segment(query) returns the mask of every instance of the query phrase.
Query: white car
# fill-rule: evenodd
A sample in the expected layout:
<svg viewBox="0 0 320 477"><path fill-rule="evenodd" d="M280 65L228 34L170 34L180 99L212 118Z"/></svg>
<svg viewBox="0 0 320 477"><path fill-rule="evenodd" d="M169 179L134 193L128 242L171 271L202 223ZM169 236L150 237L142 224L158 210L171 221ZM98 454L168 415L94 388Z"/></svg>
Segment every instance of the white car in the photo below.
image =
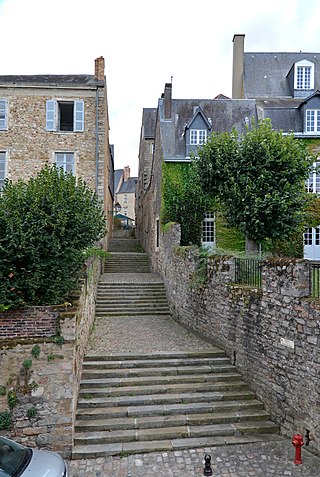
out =
<svg viewBox="0 0 320 477"><path fill-rule="evenodd" d="M0 437L0 477L68 477L68 471L66 463L58 453L42 450L31 449L24 446L4 437Z"/></svg>

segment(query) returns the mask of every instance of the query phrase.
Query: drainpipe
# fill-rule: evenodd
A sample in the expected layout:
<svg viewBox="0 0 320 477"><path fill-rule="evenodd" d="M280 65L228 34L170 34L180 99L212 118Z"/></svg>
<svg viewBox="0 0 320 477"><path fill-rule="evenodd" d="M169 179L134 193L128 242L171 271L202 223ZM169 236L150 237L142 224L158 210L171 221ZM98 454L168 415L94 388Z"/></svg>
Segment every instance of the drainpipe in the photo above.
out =
<svg viewBox="0 0 320 477"><path fill-rule="evenodd" d="M99 170L99 113L98 109L99 103L99 89L97 86L96 93L96 132L95 130L96 136L95 159L96 159L96 192L98 196L98 190Z"/></svg>

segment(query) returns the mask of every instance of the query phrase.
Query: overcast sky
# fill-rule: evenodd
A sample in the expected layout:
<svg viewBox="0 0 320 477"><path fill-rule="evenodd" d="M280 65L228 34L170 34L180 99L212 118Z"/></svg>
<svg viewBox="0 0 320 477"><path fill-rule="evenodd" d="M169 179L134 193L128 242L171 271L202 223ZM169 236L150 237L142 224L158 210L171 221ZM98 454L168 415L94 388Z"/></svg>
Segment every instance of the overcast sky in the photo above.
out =
<svg viewBox="0 0 320 477"><path fill-rule="evenodd" d="M231 96L232 52L232 40L235 33L245 34L245 51L299 51L320 52L320 32L319 28L320 0L223 0L203 0L199 2L187 0L54 0L0 0L0 17L1 49L0 74L94 74L94 59L100 56L105 57L110 123L110 140L115 146L115 168L122 168L126 165L130 165L132 177L138 173L138 151L142 112L143 107L155 107L166 83L173 77L173 98L213 98L220 93Z"/></svg>

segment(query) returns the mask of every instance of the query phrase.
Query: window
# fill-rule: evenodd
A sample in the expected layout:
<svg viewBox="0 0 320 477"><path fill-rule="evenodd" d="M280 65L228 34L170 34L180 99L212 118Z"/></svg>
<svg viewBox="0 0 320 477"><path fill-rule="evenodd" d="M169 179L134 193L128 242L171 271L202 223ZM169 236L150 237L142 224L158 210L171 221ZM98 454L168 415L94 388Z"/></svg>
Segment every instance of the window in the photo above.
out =
<svg viewBox="0 0 320 477"><path fill-rule="evenodd" d="M312 193L320 194L320 162L315 162L310 170L308 179L307 179L305 183L305 187L307 192Z"/></svg>
<svg viewBox="0 0 320 477"><path fill-rule="evenodd" d="M314 63L305 59L300 61L295 64L295 75L294 88L298 90L310 90L314 89Z"/></svg>
<svg viewBox="0 0 320 477"><path fill-rule="evenodd" d="M215 222L214 213L212 212L209 212L205 213L204 218L202 224L202 242L204 245L209 243L213 244L215 240Z"/></svg>
<svg viewBox="0 0 320 477"><path fill-rule="evenodd" d="M320 226L312 228L307 228L304 234L304 244L305 246L312 245L320 245Z"/></svg>
<svg viewBox="0 0 320 477"><path fill-rule="evenodd" d="M297 89L310 89L311 81L311 66L298 66L297 69Z"/></svg>
<svg viewBox="0 0 320 477"><path fill-rule="evenodd" d="M320 133L320 110L306 110L306 132L311 133Z"/></svg>
<svg viewBox="0 0 320 477"><path fill-rule="evenodd" d="M0 99L0 130L6 130L7 128L7 101L4 99Z"/></svg>
<svg viewBox="0 0 320 477"><path fill-rule="evenodd" d="M65 131L84 132L84 101L64 101L48 100L46 103L46 129L49 131Z"/></svg>
<svg viewBox="0 0 320 477"><path fill-rule="evenodd" d="M6 178L6 152L2 151L0 151L0 191L3 187L5 178Z"/></svg>
<svg viewBox="0 0 320 477"><path fill-rule="evenodd" d="M58 152L56 153L55 154L55 162L58 168L62 168L64 172L70 172L74 175L75 171L74 153L68 152Z"/></svg>
<svg viewBox="0 0 320 477"><path fill-rule="evenodd" d="M207 137L207 130L203 130L194 129L190 130L190 145L201 145L205 144Z"/></svg>

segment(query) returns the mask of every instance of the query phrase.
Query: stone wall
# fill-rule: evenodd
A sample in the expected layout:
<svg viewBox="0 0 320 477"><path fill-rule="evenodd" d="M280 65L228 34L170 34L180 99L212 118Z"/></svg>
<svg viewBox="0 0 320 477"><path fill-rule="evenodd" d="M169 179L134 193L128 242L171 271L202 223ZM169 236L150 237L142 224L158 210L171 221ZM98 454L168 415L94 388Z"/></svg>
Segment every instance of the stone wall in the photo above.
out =
<svg viewBox="0 0 320 477"><path fill-rule="evenodd" d="M23 444L60 451L66 456L70 455L72 447L75 417L83 356L86 350L89 334L94 318L97 285L101 271L101 263L99 259L92 259L87 262L87 268L79 295L73 301L71 306L65 305L58 307L37 307L26 310L25 319L25 332L17 336L7 327L7 334L2 326L6 319L0 313L0 365L1 369L0 384L0 426L4 417L10 412L12 420L11 429L0 433L10 436ZM47 316L49 325L44 335L38 327L30 324L33 320L35 325L45 321ZM19 327L23 319L21 312L7 312L7 319L19 317Z"/></svg>
<svg viewBox="0 0 320 477"><path fill-rule="evenodd" d="M319 371L320 367L319 338L320 334L320 301L309 298L309 263L302 260L269 259L263 262L262 288L256 288L234 284L235 278L235 266L233 257L211 256L208 261L208 269L204 282L197 268L198 252L196 248L179 247L180 239L180 230L178 225L172 225L162 238L161 258L159 262L173 316L184 326L190 328L225 349L230 358L270 413L274 421L279 424L283 435L290 437L297 432L303 435L310 431L310 448L320 453Z"/></svg>

